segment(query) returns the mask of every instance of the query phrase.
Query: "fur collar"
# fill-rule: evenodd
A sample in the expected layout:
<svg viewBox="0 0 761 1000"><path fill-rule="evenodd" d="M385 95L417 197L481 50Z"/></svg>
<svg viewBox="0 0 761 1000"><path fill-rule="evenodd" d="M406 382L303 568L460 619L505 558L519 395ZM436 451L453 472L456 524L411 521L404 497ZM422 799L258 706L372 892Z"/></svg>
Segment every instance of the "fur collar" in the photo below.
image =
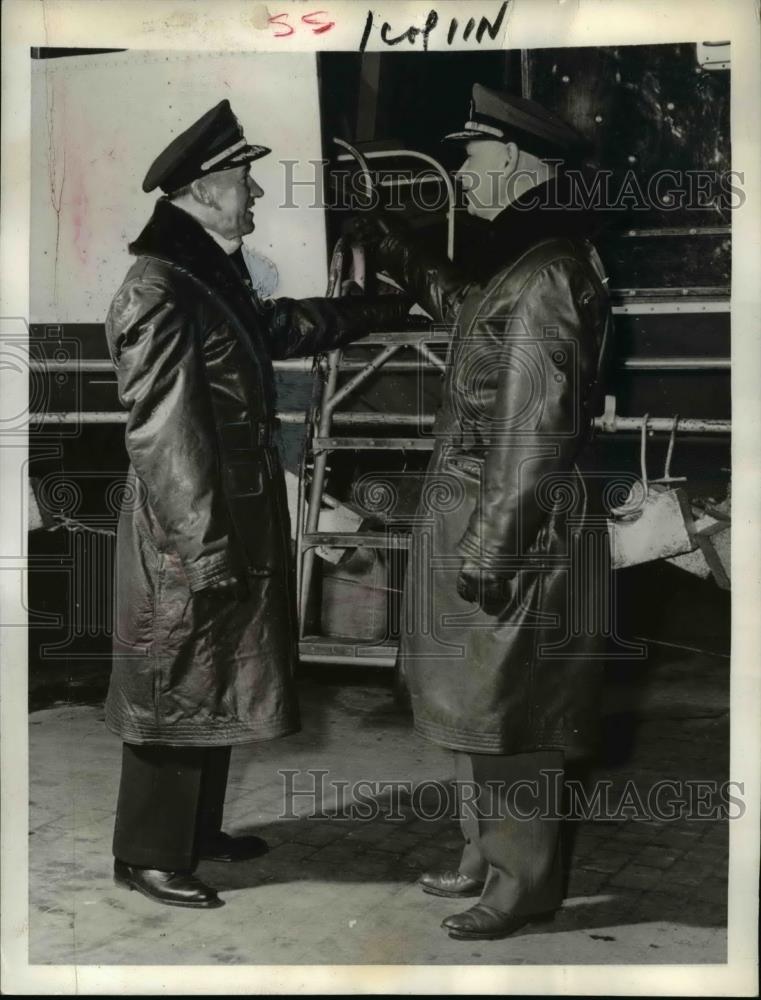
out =
<svg viewBox="0 0 761 1000"><path fill-rule="evenodd" d="M160 198L156 203L152 217L138 237L128 248L133 255L158 258L187 271L222 299L236 313L246 331L256 324L256 306L255 301L243 282L234 264L224 251L194 218L174 205L166 198Z"/></svg>
<svg viewBox="0 0 761 1000"><path fill-rule="evenodd" d="M549 238L562 237L594 239L609 221L603 212L569 208L573 201L568 180L562 173L555 178L530 190L506 208L492 222L468 217L461 236L463 243L463 265L472 279L485 282L532 246Z"/></svg>

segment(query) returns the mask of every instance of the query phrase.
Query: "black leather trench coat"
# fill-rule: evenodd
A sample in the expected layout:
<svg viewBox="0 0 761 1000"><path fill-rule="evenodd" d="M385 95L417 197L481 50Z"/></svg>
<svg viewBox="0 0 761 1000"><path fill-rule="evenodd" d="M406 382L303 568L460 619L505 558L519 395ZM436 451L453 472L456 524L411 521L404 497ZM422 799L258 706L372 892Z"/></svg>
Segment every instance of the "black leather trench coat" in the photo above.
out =
<svg viewBox="0 0 761 1000"><path fill-rule="evenodd" d="M609 558L607 532L590 478L583 474L584 454L598 401L610 315L604 272L595 251L579 232L583 220L558 210L543 212L520 205L506 209L493 224L481 223L480 259L469 262L480 277L467 279L450 265L419 255L402 237L390 235L379 247L380 263L435 318L455 326L434 433L436 440L416 518L405 590L399 664L411 696L417 732L442 746L466 752L506 754L553 748L564 750L569 757L585 756L596 743L598 696L609 621ZM457 576L465 558L480 568L516 572L500 613L490 614L457 595Z"/></svg>
<svg viewBox="0 0 761 1000"><path fill-rule="evenodd" d="M322 352L376 329L403 327L409 304L394 298L378 300L281 299L264 303L248 290L233 262L190 216L161 198L151 220L130 250L137 256L111 306L106 323L108 343L117 374L120 400L128 412L125 441L131 464L118 531L115 632L112 675L106 706L106 724L127 743L184 746L220 746L273 738L298 730L299 720L292 679L297 652L288 514L283 476L272 435L275 418L275 388L271 359ZM236 596L209 596L209 585L231 575L241 582Z"/></svg>

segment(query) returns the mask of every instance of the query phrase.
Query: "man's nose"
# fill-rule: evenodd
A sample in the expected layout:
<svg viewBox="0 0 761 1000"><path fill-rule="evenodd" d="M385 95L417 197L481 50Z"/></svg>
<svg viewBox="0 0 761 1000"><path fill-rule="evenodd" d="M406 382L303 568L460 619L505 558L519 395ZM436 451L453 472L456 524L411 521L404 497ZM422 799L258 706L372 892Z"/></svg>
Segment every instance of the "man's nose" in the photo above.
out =
<svg viewBox="0 0 761 1000"><path fill-rule="evenodd" d="M248 181L249 190L253 198L258 198L263 197L264 191L258 183L253 179L255 178L249 176Z"/></svg>

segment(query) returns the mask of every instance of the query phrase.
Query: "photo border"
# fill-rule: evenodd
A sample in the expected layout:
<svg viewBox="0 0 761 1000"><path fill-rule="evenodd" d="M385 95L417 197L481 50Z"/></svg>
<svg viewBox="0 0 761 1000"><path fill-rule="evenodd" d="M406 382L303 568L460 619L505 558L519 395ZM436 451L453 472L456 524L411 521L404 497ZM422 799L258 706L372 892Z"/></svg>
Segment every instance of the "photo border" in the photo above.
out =
<svg viewBox="0 0 761 1000"><path fill-rule="evenodd" d="M671 43L721 39L731 41L731 132L733 168L744 172L745 203L732 214L732 412L733 416L732 625L730 777L745 784L745 815L731 823L728 913L728 960L726 965L480 966L29 966L28 961L28 791L27 634L18 594L25 594L25 510L18 485L28 455L23 443L0 444L1 517L0 523L0 605L2 669L0 673L0 752L2 756L2 989L6 993L209 995L259 993L461 993L737 996L757 994L759 795L761 784L761 672L758 667L761 644L761 542L758 522L761 482L761 198L759 94L761 90L761 40L757 2L747 0L510 0L501 36L480 46L511 49ZM369 8L395 25L422 24L433 7L443 21L465 15L462 2L329 0L308 7L297 0L284 0L277 6L296 22L316 5L328 10L336 28L320 34L300 29L287 38L275 39L266 4L241 0L210 3L181 0L7 0L2 6L2 226L0 233L0 335L7 336L29 317L30 110L31 46L254 51L358 51ZM3 371L0 415L26 407L27 379ZM467 3L468 16L494 16L500 1ZM386 51L375 30L368 39L366 51ZM448 49L441 32L429 38L430 51Z"/></svg>

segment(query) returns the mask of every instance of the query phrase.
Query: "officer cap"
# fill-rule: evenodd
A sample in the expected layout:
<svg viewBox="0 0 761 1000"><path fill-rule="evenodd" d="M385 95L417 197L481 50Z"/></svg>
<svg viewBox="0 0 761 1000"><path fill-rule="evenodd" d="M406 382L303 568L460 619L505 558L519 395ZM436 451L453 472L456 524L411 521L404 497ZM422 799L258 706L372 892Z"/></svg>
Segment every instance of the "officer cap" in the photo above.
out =
<svg viewBox="0 0 761 1000"><path fill-rule="evenodd" d="M567 158L582 152L587 145L585 139L574 129L561 119L534 101L493 90L477 83L473 87L468 117L463 130L444 136L448 140L470 141L480 139L489 139L504 142L513 142L533 155L544 158L554 157Z"/></svg>
<svg viewBox="0 0 761 1000"><path fill-rule="evenodd" d="M170 193L209 173L239 166L264 156L271 152L269 148L248 143L243 134L243 129L231 109L229 101L225 99L207 112L186 130L176 137L159 155L149 169L142 184L143 191L147 193L159 187L166 193Z"/></svg>

